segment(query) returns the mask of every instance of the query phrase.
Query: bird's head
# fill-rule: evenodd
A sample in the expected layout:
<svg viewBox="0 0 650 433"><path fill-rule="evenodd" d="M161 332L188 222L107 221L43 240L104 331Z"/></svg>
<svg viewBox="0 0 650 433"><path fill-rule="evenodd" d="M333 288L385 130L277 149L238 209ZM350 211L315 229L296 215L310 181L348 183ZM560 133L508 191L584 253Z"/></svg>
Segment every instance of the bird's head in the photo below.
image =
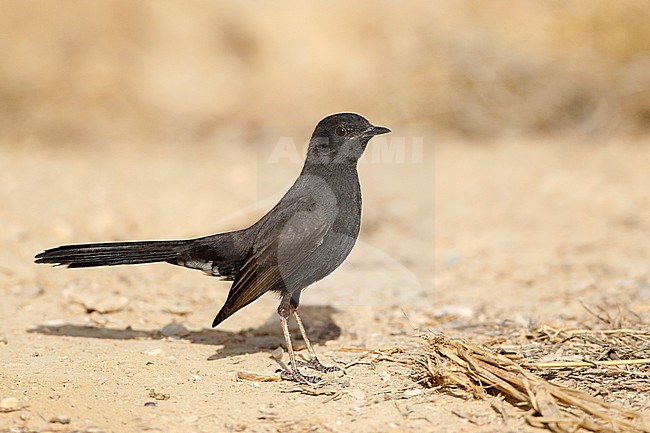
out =
<svg viewBox="0 0 650 433"><path fill-rule="evenodd" d="M358 114L350 113L340 113L328 116L321 120L316 127L310 141L307 156L307 164L322 164L326 165L337 164L355 164L363 153L370 139L374 136L391 132L388 128L373 125L366 119Z"/></svg>

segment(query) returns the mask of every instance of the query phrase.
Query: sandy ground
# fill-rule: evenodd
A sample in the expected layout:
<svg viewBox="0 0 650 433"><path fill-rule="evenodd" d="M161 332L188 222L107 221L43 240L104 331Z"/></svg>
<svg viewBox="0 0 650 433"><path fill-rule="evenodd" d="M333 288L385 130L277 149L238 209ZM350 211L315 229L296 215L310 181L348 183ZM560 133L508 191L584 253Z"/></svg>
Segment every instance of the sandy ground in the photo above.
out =
<svg viewBox="0 0 650 433"><path fill-rule="evenodd" d="M0 156L0 286L2 327L0 331L0 399L15 398L22 409L0 414L0 431L171 432L256 431L450 431L532 431L511 406L506 421L485 402L464 400L420 387L411 380L410 367L362 352L399 347L411 352L418 348L417 329L442 329L452 334L466 324L505 320L575 325L588 316L581 303L627 308L650 320L650 147L646 141L621 139L588 144L574 140L505 141L480 145L426 138L420 158L415 140L406 140L406 157L377 153L359 168L364 194L364 220L360 241L348 261L331 276L309 288L303 295L304 318L324 362L333 364L361 361L341 375L329 375L320 395L305 395L295 384L284 382L261 383L237 380L237 371L272 374L279 365L269 354L283 342L275 313L277 300L267 295L214 330L208 329L230 286L192 271L167 265L70 270L33 265L34 253L64 243L118 240L193 237L244 226L270 208L301 168L289 152L274 154L279 144L272 139L243 147L241 137L210 144L166 146L120 144L82 149L4 148ZM172 323L182 324L187 331L169 329Z"/></svg>

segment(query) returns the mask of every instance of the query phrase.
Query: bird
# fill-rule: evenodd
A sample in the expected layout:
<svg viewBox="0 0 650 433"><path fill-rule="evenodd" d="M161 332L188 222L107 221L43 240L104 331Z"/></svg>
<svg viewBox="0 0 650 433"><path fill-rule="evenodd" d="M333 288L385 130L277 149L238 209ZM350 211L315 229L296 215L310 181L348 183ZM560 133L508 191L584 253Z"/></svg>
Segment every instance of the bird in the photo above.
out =
<svg viewBox="0 0 650 433"><path fill-rule="evenodd" d="M306 333L298 308L302 291L313 283L327 276L343 262L352 250L360 232L362 200L357 165L371 138L392 131L385 127L373 125L361 115L353 113L337 113L323 118L316 126L308 144L305 161L299 176L278 203L266 214L248 228L193 239L115 242L65 245L45 250L35 256L35 262L70 268L79 268L164 262L202 271L211 276L232 282L226 301L213 320L213 328L267 292L279 294L280 302L277 310L289 358L289 367L281 371L280 378L305 384L318 383L322 378L301 373L300 367L306 367L321 373L337 371L338 367L326 366L321 363ZM297 361L288 327L291 315L295 319L309 354L309 361Z"/></svg>

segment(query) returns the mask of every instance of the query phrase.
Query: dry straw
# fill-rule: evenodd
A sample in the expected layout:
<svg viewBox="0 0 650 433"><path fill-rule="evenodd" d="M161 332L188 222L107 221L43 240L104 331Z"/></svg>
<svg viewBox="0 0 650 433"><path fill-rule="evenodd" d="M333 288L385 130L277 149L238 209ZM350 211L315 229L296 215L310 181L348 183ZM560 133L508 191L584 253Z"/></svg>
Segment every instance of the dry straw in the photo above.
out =
<svg viewBox="0 0 650 433"><path fill-rule="evenodd" d="M532 363L521 358L501 354L496 351L461 340L448 338L440 334L430 333L422 336L425 342L425 351L415 362L417 380L425 386L447 389L463 389L477 398L482 398L495 391L503 395L507 400L516 405L530 410L526 417L528 423L536 427L545 427L556 433L571 433L583 429L594 432L615 433L650 432L647 421L637 412L623 408L595 397L584 391L553 383L534 373L529 370L553 367L572 367L587 364L591 366L599 364L589 363Z"/></svg>

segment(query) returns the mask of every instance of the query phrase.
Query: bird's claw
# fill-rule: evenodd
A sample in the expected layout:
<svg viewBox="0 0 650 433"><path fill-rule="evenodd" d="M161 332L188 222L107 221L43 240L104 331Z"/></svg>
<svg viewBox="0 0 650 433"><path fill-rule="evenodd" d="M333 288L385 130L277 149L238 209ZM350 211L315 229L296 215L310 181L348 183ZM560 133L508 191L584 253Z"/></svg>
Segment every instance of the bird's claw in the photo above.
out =
<svg viewBox="0 0 650 433"><path fill-rule="evenodd" d="M322 373L330 373L340 371L342 370L336 366L326 366L321 363L317 358L310 358L309 361L296 361L296 364L300 367L304 367L312 369Z"/></svg>
<svg viewBox="0 0 650 433"><path fill-rule="evenodd" d="M292 371L282 370L281 373L281 379L285 380L297 382L302 384L311 385L319 383L321 380L321 378L313 376L304 375L296 369Z"/></svg>

